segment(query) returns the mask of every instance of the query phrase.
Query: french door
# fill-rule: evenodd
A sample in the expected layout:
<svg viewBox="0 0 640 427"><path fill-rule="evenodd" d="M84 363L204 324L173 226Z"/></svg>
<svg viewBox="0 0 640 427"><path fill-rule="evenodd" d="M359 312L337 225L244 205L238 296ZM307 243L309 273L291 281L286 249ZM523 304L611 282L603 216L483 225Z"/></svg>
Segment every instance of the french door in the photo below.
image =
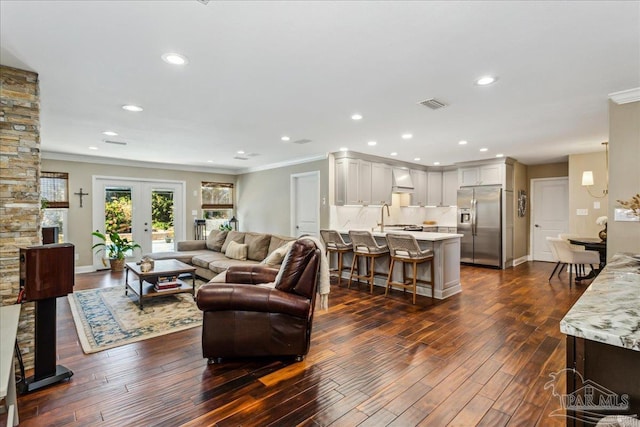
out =
<svg viewBox="0 0 640 427"><path fill-rule="evenodd" d="M141 254L174 250L175 241L185 239L185 223L184 182L138 180L107 177L93 177L93 229L105 234L115 231L143 247L128 255L134 259L139 259ZM103 256L94 256L94 265L97 269L104 268Z"/></svg>

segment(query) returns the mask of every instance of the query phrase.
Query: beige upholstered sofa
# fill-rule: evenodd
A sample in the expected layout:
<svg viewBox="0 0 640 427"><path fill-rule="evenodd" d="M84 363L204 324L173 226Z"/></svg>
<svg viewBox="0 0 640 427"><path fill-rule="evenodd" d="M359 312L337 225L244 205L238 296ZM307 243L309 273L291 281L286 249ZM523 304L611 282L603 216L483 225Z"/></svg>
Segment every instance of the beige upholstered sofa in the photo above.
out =
<svg viewBox="0 0 640 427"><path fill-rule="evenodd" d="M145 254L153 259L176 259L196 267L196 275L204 279L210 280L220 273L227 270L230 266L264 264L275 266L279 266L288 248L288 243L293 242L295 238L264 233L229 231L223 231L213 230L205 240L195 240L177 241L176 246L177 251Z"/></svg>

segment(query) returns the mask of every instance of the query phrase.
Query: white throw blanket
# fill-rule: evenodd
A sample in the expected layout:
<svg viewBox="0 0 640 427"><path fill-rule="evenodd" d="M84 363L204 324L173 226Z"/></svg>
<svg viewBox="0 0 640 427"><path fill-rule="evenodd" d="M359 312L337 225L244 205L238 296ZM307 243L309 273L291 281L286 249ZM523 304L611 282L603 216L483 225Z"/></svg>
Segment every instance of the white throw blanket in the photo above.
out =
<svg viewBox="0 0 640 427"><path fill-rule="evenodd" d="M330 292L330 278L329 265L324 245L319 239L313 236L304 236L303 238L312 240L321 251L320 258L320 265L318 281L318 292L320 296L320 308L328 311L328 296Z"/></svg>

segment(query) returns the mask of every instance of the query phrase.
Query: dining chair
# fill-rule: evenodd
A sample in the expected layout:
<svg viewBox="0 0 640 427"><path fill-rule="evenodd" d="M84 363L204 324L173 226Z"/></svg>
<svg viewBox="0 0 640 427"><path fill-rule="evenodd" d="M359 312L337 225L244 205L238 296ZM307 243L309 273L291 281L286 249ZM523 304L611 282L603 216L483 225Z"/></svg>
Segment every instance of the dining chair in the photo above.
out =
<svg viewBox="0 0 640 427"><path fill-rule="evenodd" d="M570 287L573 279L572 274L574 270L577 277L578 271L576 267L579 265L590 265L591 269L594 270L593 265L599 265L600 260L599 253L595 251L573 249L571 244L567 241L561 238L547 237L548 244L555 249L558 258L558 262L563 263L568 265L569 275L569 283Z"/></svg>

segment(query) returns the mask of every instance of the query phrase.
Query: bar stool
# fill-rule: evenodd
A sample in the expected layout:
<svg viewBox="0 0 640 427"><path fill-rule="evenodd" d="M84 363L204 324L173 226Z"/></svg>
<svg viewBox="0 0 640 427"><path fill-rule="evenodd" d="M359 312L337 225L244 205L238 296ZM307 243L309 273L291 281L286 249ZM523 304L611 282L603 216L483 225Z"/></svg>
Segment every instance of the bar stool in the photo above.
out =
<svg viewBox="0 0 640 427"><path fill-rule="evenodd" d="M375 260L389 253L387 245L379 246L369 231L357 231L353 230L348 233L353 246L353 259L348 287L349 288L354 277L358 281L362 279L366 280L370 286L370 293L373 294L374 279L376 275L386 275L386 272L375 272ZM359 265L359 260L361 257L365 259L366 266L366 270L365 274L360 274ZM355 277L354 270L356 271Z"/></svg>
<svg viewBox="0 0 640 427"><path fill-rule="evenodd" d="M341 283L342 273L343 270L349 270L349 266L343 266L343 254L346 253L351 252L353 247L352 243L345 243L341 235L335 230L320 230L321 236L325 244L326 252L330 264L331 258L331 254L337 254L337 268L333 269L330 269L330 273L337 273L339 287Z"/></svg>
<svg viewBox="0 0 640 427"><path fill-rule="evenodd" d="M386 238L389 249L391 260L385 293L386 297L390 288L394 286L401 287L403 292L407 289L413 289L413 304L416 304L417 283L430 284L432 301L434 300L434 255L432 249L424 250L420 249L415 237L409 234L399 234L387 233ZM417 265L426 262L430 262L430 281L417 278ZM396 262L402 263L402 282L396 282L392 281L393 270ZM413 268L413 277L407 277L406 270L406 264L411 264Z"/></svg>

